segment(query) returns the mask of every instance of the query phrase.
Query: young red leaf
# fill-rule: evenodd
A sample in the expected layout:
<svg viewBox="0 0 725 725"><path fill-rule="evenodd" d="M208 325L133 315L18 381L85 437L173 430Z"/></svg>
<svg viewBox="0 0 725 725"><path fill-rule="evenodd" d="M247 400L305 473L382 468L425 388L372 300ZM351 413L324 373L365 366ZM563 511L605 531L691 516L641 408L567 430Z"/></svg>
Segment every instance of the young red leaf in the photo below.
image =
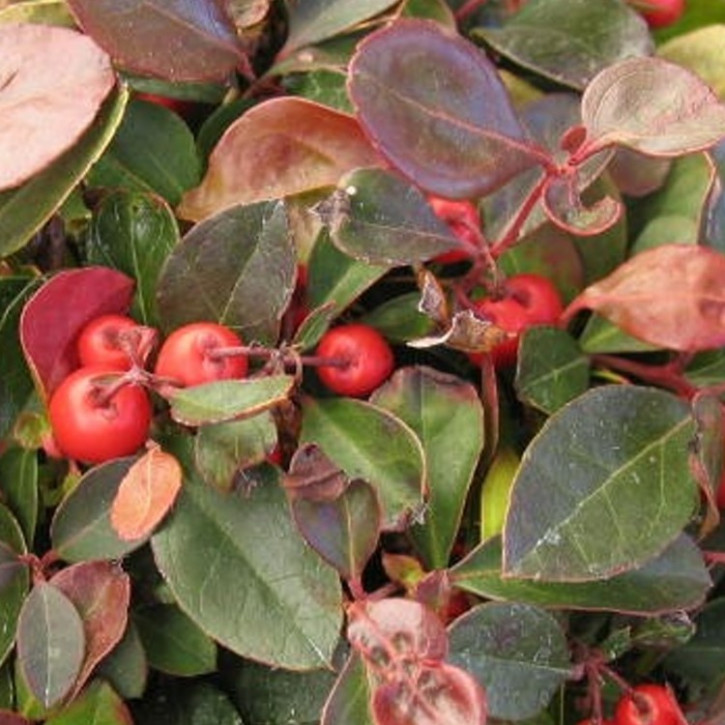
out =
<svg viewBox="0 0 725 725"><path fill-rule="evenodd" d="M627 59L600 72L587 87L582 98L582 118L589 134L585 146L588 150L618 144L652 156L676 156L710 148L725 135L725 106L720 103L715 93L698 76L678 65L657 58L644 57Z"/></svg>
<svg viewBox="0 0 725 725"><path fill-rule="evenodd" d="M370 35L359 46L349 66L349 91L362 126L385 157L409 178L425 190L449 198L472 198L490 193L524 170L547 163L549 154L528 138L511 105L505 87L483 52L467 41L432 22L404 19Z"/></svg>
<svg viewBox="0 0 725 725"><path fill-rule="evenodd" d="M182 469L176 458L156 446L151 448L137 461L133 464L122 481L112 505L110 517L112 526L120 538L128 541L140 539L150 535L172 506L182 486Z"/></svg>
<svg viewBox="0 0 725 725"><path fill-rule="evenodd" d="M74 687L76 692L80 691L95 667L115 646L121 639L126 628L131 589L130 578L121 568L108 561L100 560L76 564L61 570L50 580L51 584L65 594L79 612L82 621L86 644L84 661Z"/></svg>
<svg viewBox="0 0 725 725"><path fill-rule="evenodd" d="M76 338L87 322L105 313L125 313L131 302L134 284L132 279L112 269L103 267L87 267L62 271L48 280L28 301L22 313L20 324L20 336L26 360L42 396L49 397L55 389L79 364L76 342Z"/></svg>
<svg viewBox="0 0 725 725"><path fill-rule="evenodd" d="M96 117L102 103L115 84L115 76L108 57L91 39L75 31L65 28L33 24L10 24L0 26L0 157L0 190L17 186L48 166L75 143Z"/></svg>
<svg viewBox="0 0 725 725"><path fill-rule="evenodd" d="M569 320L579 311L586 308L593 310L636 338L657 346L679 351L692 352L720 347L725 344L725 286L725 254L710 248L700 246L668 244L645 251L628 260L607 277L589 286L573 301L564 313L564 320Z"/></svg>
<svg viewBox="0 0 725 725"><path fill-rule="evenodd" d="M268 100L252 108L229 127L210 156L207 173L200 185L185 195L177 211L183 218L198 221L232 205L279 198L336 184L342 175L357 167L377 165L380 160L364 136L357 122L350 116L302 98L283 97Z"/></svg>

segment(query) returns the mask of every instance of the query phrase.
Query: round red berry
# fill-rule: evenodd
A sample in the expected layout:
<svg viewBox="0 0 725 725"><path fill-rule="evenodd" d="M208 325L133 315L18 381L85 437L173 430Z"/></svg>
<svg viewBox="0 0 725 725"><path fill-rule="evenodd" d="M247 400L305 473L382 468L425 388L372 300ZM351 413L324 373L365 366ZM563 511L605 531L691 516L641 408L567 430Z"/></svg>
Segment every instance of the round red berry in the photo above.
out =
<svg viewBox="0 0 725 725"><path fill-rule="evenodd" d="M136 327L137 323L130 317L118 314L106 314L93 319L83 328L77 340L77 349L80 361L82 366L97 365L105 365L117 370L128 370L131 366L132 362L127 350L123 345L122 334Z"/></svg>
<svg viewBox="0 0 725 725"><path fill-rule="evenodd" d="M678 21L685 11L685 0L638 0L637 6L641 14L651 28L659 28L666 27L673 24Z"/></svg>
<svg viewBox="0 0 725 725"><path fill-rule="evenodd" d="M353 323L329 329L322 338L317 349L318 357L328 359L331 364L321 364L318 368L319 378L328 389L336 393L353 397L365 397L374 390L388 378L394 367L394 358L392 350L385 338L375 329L365 324Z"/></svg>
<svg viewBox="0 0 725 725"><path fill-rule="evenodd" d="M684 719L676 699L669 688L655 683L644 683L636 686L629 692L621 697L615 708L615 725L682 725Z"/></svg>

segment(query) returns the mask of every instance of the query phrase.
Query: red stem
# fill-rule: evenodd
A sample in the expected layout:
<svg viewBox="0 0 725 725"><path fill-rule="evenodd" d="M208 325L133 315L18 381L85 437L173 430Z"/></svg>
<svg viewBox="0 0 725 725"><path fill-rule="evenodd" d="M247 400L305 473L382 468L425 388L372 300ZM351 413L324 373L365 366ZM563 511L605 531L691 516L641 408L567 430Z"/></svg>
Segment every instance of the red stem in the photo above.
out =
<svg viewBox="0 0 725 725"><path fill-rule="evenodd" d="M677 394L689 399L698 393L698 388L687 381L683 376L681 367L678 362L669 363L662 365L651 365L616 356L603 354L596 354L591 356L592 361L596 364L635 376L643 381L668 389Z"/></svg>

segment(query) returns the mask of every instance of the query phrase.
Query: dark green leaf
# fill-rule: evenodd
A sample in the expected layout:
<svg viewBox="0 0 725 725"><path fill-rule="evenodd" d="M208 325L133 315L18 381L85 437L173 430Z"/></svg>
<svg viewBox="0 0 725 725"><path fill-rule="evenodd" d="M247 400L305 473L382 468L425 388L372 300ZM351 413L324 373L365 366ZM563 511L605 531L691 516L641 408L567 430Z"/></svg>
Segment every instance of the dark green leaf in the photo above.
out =
<svg viewBox="0 0 725 725"><path fill-rule="evenodd" d="M475 388L458 378L424 367L410 367L398 370L391 379L375 392L371 399L373 403L393 413L415 432L422 444L427 466L428 502L423 523L412 526L410 533L427 566L432 569L446 567L460 525L463 509L484 442L483 409Z"/></svg>
<svg viewBox="0 0 725 725"><path fill-rule="evenodd" d="M15 642L18 618L29 588L30 578L27 567L23 567L15 572L12 580L5 583L0 594L0 663L4 662ZM15 554L19 555L28 553L20 525L6 506L0 503L0 542Z"/></svg>
<svg viewBox="0 0 725 725"><path fill-rule="evenodd" d="M548 612L524 603L490 603L476 607L455 621L449 630L450 644L450 661L472 673L485 689L490 717L518 721L534 716L545 707L554 693L571 675L570 655L567 640L557 620Z"/></svg>
<svg viewBox="0 0 725 725"><path fill-rule="evenodd" d="M102 558L113 559L120 558L142 545L143 540L126 541L118 537L110 522L110 510L120 483L136 459L124 458L107 462L89 470L56 510L51 525L51 536L53 548L65 562L78 562Z"/></svg>
<svg viewBox="0 0 725 725"><path fill-rule="evenodd" d="M8 255L23 247L57 210L100 156L113 137L121 121L128 98L128 92L122 89L103 105L104 106L92 126L73 147L50 166L18 188L0 192L0 257Z"/></svg>
<svg viewBox="0 0 725 725"><path fill-rule="evenodd" d="M390 298L362 317L360 321L377 329L392 343L402 343L431 335L435 329L433 320L418 310L421 296L419 292L413 292Z"/></svg>
<svg viewBox="0 0 725 725"><path fill-rule="evenodd" d="M376 489L383 508L383 529L404 527L421 508L427 479L423 448L415 433L395 415L369 403L348 398L315 399L306 397L303 404L303 418L300 443L314 443L351 478L362 478Z"/></svg>
<svg viewBox="0 0 725 725"><path fill-rule="evenodd" d="M669 393L650 388L613 385L593 389L562 408L550 418L526 450L512 490L504 532L504 572L509 576L530 577L547 581L587 581L601 579L638 567L664 550L691 518L696 506L696 493L688 462L688 445L695 431L687 404Z"/></svg>
<svg viewBox="0 0 725 725"><path fill-rule="evenodd" d="M588 390L590 367L588 359L581 351L577 344L566 331L551 327L535 327L528 330L523 336L520 344L515 384L520 399L548 414L552 414L561 407Z"/></svg>
<svg viewBox="0 0 725 725"><path fill-rule="evenodd" d="M349 725L376 725L370 708L371 688L366 669L361 658L358 653L353 652L340 673L338 678L330 692L322 714L320 725L338 725L342 723Z"/></svg>
<svg viewBox="0 0 725 725"><path fill-rule="evenodd" d="M386 28L370 35L360 45L350 65L349 90L361 123L386 158L407 177L426 190L449 198L470 198L490 193L521 172L546 162L547 153L529 140L511 106L505 89L493 66L483 53L462 38L431 22L416 20L400 20Z"/></svg>
<svg viewBox="0 0 725 725"><path fill-rule="evenodd" d="M147 655L149 666L172 675L187 677L213 672L216 668L217 648L215 643L185 614L173 604L158 604L148 607L140 608L133 613L133 619Z"/></svg>
<svg viewBox="0 0 725 725"><path fill-rule="evenodd" d="M71 601L58 589L48 583L38 582L23 605L18 622L18 659L25 678L34 697L47 708L59 702L71 689L80 671L84 656L85 638L81 618Z"/></svg>
<svg viewBox="0 0 725 725"><path fill-rule="evenodd" d="M151 540L157 565L174 594L179 605L207 634L232 651L275 666L297 669L310 669L328 665L337 642L341 623L341 591L336 573L306 546L293 527L276 469L266 465L256 470L259 481L248 496L238 492L224 494L191 478L187 479L173 511L163 528Z"/></svg>
<svg viewBox="0 0 725 725"><path fill-rule="evenodd" d="M163 328L171 330L193 321L215 321L226 325L238 332L245 341L276 342L279 320L292 295L296 270L296 255L289 233L286 210L282 202L262 202L253 205L232 207L194 226L166 261L158 283L157 300Z"/></svg>
<svg viewBox="0 0 725 725"><path fill-rule="evenodd" d="M284 77L284 87L287 92L293 95L300 96L308 100L328 106L336 110L352 114L352 106L347 91L346 83L347 77L345 73L340 70L335 70L322 68L305 73L291 74Z"/></svg>
<svg viewBox="0 0 725 725"><path fill-rule="evenodd" d="M37 452L33 450L25 450L17 448L11 448L0 456L0 491L5 501L21 525L26 542L32 545L34 538L38 514L38 473Z"/></svg>
<svg viewBox="0 0 725 725"><path fill-rule="evenodd" d="M241 717L225 692L214 686L211 682L201 681L196 681L191 688L185 690L179 704L184 717L184 725L236 725L243 725Z"/></svg>
<svg viewBox="0 0 725 725"><path fill-rule="evenodd" d="M141 698L146 688L148 672L148 664L146 655L137 630L133 624L132 620L129 620L123 638L108 656L98 665L97 674L112 685L115 691L125 699Z"/></svg>
<svg viewBox="0 0 725 725"><path fill-rule="evenodd" d="M89 233L86 239L86 252L89 262L117 269L136 279L136 285L131 315L138 321L151 326L158 325L155 296L158 275L165 260L179 240L179 233L175 217L165 202L153 195L138 192L120 191L107 196L95 211Z"/></svg>
<svg viewBox="0 0 725 725"><path fill-rule="evenodd" d="M134 191L155 191L173 206L179 203L184 192L198 184L201 177L201 167L193 137L188 127L177 114L157 104L144 101L133 101L128 107L122 123L108 149L91 172L88 182L91 186L122 188Z"/></svg>
<svg viewBox="0 0 725 725"><path fill-rule="evenodd" d="M474 35L480 36L498 52L515 63L564 85L580 90L601 70L626 57L648 55L653 51L653 44L646 25L638 14L619 0L599 0L595 3L585 0L531 0L501 28L475 29Z"/></svg>
<svg viewBox="0 0 725 725"><path fill-rule="evenodd" d="M65 708L45 721L46 725L86 725L91 723L95 725L133 725L130 712L125 704L108 684L100 680L94 680L82 694Z"/></svg>
<svg viewBox="0 0 725 725"><path fill-rule="evenodd" d="M491 539L475 549L451 571L453 584L461 588L486 598L528 603L561 609L605 610L644 615L652 615L691 609L700 606L712 584L698 547L686 535L681 535L658 556L638 568L602 581L574 583L541 582L530 580L505 578L501 574L501 542L499 538Z"/></svg>
<svg viewBox="0 0 725 725"><path fill-rule="evenodd" d="M270 409L287 398L294 384L294 376L275 375L257 378L236 380L221 380L176 390L170 396L172 418L184 424L190 426L224 422L235 418L252 416Z"/></svg>
<svg viewBox="0 0 725 725"><path fill-rule="evenodd" d="M627 334L618 327L604 318L594 313L587 322L578 341L582 351L588 354L605 353L640 352L646 352L658 349L652 345Z"/></svg>
<svg viewBox="0 0 725 725"><path fill-rule="evenodd" d="M391 172L379 169L359 169L344 177L328 204L330 208L329 217L325 214L322 219L330 226L332 240L345 253L370 264L401 265L423 261L460 247L450 229L433 211L422 192Z"/></svg>

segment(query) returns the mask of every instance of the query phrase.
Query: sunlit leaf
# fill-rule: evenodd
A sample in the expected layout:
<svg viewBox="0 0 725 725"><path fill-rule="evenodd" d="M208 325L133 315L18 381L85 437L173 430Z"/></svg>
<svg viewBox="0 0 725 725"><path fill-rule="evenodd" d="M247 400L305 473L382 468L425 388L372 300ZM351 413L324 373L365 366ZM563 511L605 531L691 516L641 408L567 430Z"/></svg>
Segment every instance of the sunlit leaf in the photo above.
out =
<svg viewBox="0 0 725 725"><path fill-rule="evenodd" d="M115 76L108 57L91 39L73 30L46 25L10 24L0 26L0 76L4 79L0 88L0 114L3 118L0 134L0 157L4 159L0 172L0 190L15 187L46 168L77 141L91 124L98 113L102 103L115 84ZM54 123L47 123L49 115Z"/></svg>
<svg viewBox="0 0 725 725"><path fill-rule="evenodd" d="M368 36L359 46L350 66L349 89L361 123L385 157L398 169L425 190L450 198L468 198L490 193L521 172L546 162L548 155L529 139L511 107L506 91L493 66L482 52L460 37L433 23L415 20L402 20Z"/></svg>
<svg viewBox="0 0 725 725"><path fill-rule="evenodd" d="M525 451L513 486L504 531L504 573L514 577L528 577L546 581L586 581L603 579L639 566L663 551L677 536L696 510L695 486L689 471L688 444L695 430L686 403L669 393L645 387L611 385L592 389L552 415Z"/></svg>
<svg viewBox="0 0 725 725"><path fill-rule="evenodd" d="M591 309L615 324L625 332L647 343L660 347L689 352L717 348L725 344L725 328L722 323L725 306L725 292L722 281L725 270L725 254L703 246L665 244L640 253L628 260L607 277L587 287L571 304L564 314L564 319L569 319L581 309Z"/></svg>
<svg viewBox="0 0 725 725"><path fill-rule="evenodd" d="M223 79L231 73L240 61L242 54L234 29L221 4L213 0L121 0L69 0L69 7L83 29L113 56L115 62L126 70L176 81Z"/></svg>
<svg viewBox="0 0 725 725"><path fill-rule="evenodd" d="M365 138L354 118L325 106L300 98L289 96L265 101L246 112L228 128L210 156L208 170L200 185L185 195L178 210L180 217L198 221L233 205L269 200L335 185L343 174L357 167L379 164L379 159Z"/></svg>

